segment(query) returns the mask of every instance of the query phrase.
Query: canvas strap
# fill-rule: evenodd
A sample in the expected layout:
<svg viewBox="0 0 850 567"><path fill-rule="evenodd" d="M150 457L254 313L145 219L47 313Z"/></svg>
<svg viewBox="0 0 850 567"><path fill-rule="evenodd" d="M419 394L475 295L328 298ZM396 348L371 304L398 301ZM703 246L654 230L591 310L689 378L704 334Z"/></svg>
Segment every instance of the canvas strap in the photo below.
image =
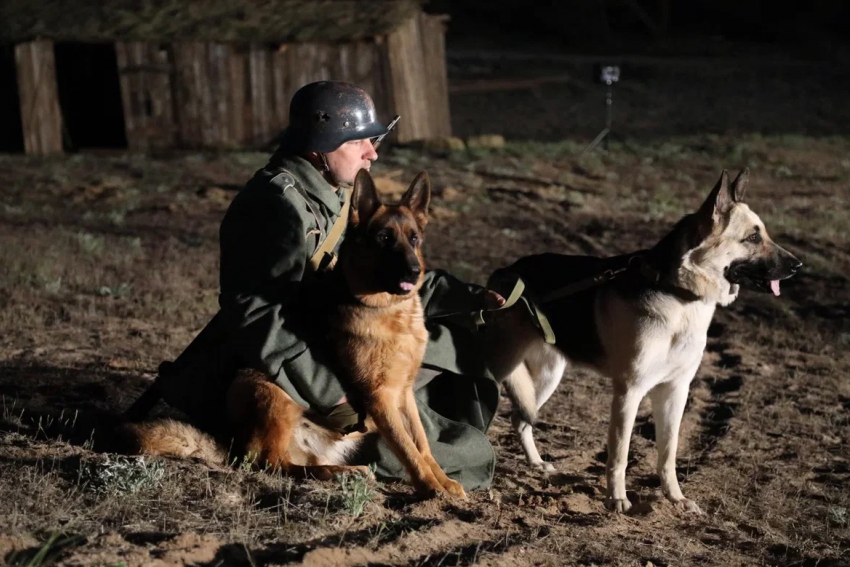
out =
<svg viewBox="0 0 850 567"><path fill-rule="evenodd" d="M351 200L352 189L348 188L339 189L344 192L344 201L339 216L334 222L326 237L321 243L309 261L309 265L314 272L319 272L329 270L335 266L337 259L337 255L334 250L344 232L348 222Z"/></svg>
<svg viewBox="0 0 850 567"><path fill-rule="evenodd" d="M499 307L479 311L473 315L474 323L479 327L486 325L485 317L487 312L499 311L507 309L512 307L518 303L522 303L527 311L531 316L533 322L543 335L544 341L548 344L555 344L556 340L555 334L547 317L534 300L529 295L523 280L515 275L516 279L512 283L510 290L505 297L505 303Z"/></svg>
<svg viewBox="0 0 850 567"><path fill-rule="evenodd" d="M450 319L456 324L472 330L479 330L487 325L487 314L508 309L517 304L522 304L531 317L534 324L540 330L548 344L555 344L555 336L551 326L544 312L540 310L534 300L529 295L524 281L514 274L510 274L493 286L494 291L498 291L505 299L505 303L499 307L487 308L475 311L457 311L430 317L429 320L442 319Z"/></svg>
<svg viewBox="0 0 850 567"><path fill-rule="evenodd" d="M630 269L636 264L645 280L652 284L658 284L661 278L659 272L653 268L646 262L641 253L636 253L627 258L625 265L615 269L610 269L603 272L556 289L543 296L537 296L527 289L524 281L515 274L506 274L498 281L488 282L488 286L494 287L503 292L510 290L505 294L506 300L505 304L499 308L482 310L473 314L473 323L479 327L486 325L485 315L489 312L507 309L518 303L523 303L526 309L530 314L534 323L542 334L546 343L555 344L556 338L551 325L545 313L539 306L569 297L585 290L598 286L615 279Z"/></svg>
<svg viewBox="0 0 850 567"><path fill-rule="evenodd" d="M282 173L272 179L272 183L278 178L285 174L289 177L291 182L284 185L284 191L291 187L301 196L310 212L315 219L318 230L310 230L307 235L318 232L320 241L308 262L309 270L315 273L326 271L331 269L336 265L337 255L334 250L342 236L347 225L351 203L351 195L353 191L351 188L340 188L344 196L343 204L339 215L326 235L322 228L321 218L308 194L295 179L292 173L284 169Z"/></svg>

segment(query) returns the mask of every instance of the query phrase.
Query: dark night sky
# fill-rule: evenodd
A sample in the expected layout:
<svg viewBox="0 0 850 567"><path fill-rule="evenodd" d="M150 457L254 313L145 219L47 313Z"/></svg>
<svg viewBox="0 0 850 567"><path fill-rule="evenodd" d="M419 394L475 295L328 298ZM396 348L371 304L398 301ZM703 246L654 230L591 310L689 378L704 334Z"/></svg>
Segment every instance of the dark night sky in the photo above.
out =
<svg viewBox="0 0 850 567"><path fill-rule="evenodd" d="M785 0L575 0L568 2L556 0L491 0L487 2L476 0L433 0L426 5L427 11L452 15L448 40L463 43L473 37L479 41L522 43L548 43L551 47L578 52L587 52L644 50L647 44L655 44L673 55L682 39L694 41L701 37L722 38L729 41L777 44L790 48L799 46L804 56L828 56L833 45L848 45L850 34L850 2L843 0L813 0L805 2ZM667 5L666 19L663 9Z"/></svg>

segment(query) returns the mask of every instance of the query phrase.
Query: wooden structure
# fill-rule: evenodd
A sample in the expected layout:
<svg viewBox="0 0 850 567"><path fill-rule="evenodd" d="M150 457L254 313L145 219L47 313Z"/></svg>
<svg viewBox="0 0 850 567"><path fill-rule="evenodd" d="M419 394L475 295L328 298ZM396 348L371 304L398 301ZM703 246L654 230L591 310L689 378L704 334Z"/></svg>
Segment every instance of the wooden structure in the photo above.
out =
<svg viewBox="0 0 850 567"><path fill-rule="evenodd" d="M24 136L25 152L32 154L46 154L62 152L62 124L57 87L55 77L56 73L52 41L35 41L15 46L15 59L19 92L27 94L20 96L21 118Z"/></svg>
<svg viewBox="0 0 850 567"><path fill-rule="evenodd" d="M102 7L92 0L45 0L43 4L65 4L66 11L57 11L55 28L51 28L51 11L29 21L22 13L43 2L0 0L0 22L4 20L9 4L18 5L16 24L0 23L0 40L14 42L26 153L44 154L62 151L63 132L62 113L75 112L60 100L53 53L54 41L105 42L114 47L128 149L135 150L178 148L228 148L268 146L288 123L288 104L296 89L309 82L330 79L357 83L372 94L382 119L401 114L396 137L401 142L451 135L445 57L445 17L424 14L418 0L197 0L173 4L176 0L151 0L121 33L111 25L121 7L139 9L132 0L114 0ZM227 15L237 18L234 7L268 13L251 13L253 19L232 24ZM71 13L79 12L79 5L90 7L87 13L77 14L84 22L75 24ZM184 12L182 21L173 15L177 5Z"/></svg>

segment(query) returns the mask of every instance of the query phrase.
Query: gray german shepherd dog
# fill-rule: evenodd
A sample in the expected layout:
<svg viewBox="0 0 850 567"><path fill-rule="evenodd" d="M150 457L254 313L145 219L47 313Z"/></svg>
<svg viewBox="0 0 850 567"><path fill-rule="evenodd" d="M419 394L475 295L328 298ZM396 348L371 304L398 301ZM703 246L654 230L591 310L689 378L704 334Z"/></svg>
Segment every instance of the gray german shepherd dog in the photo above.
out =
<svg viewBox="0 0 850 567"><path fill-rule="evenodd" d="M708 328L717 305L726 306L736 299L740 287L780 295L780 281L793 276L803 263L771 240L760 218L743 202L749 174L745 168L731 185L726 170L698 211L683 218L656 246L640 253L606 259L548 254L527 257L494 273L488 286L499 290L498 282L510 274L518 275L539 298L579 280L615 269L621 273L607 282L541 305L556 336L556 345L547 344L525 311L506 309L489 324L486 332L491 368L505 387L513 403L512 422L530 465L550 472L554 467L540 459L531 430L538 411L558 386L568 363L588 366L612 379L613 393L608 441L606 508L625 513L631 506L626 494L625 474L631 433L640 401L649 394L656 427L658 455L657 470L665 497L683 510L701 513L696 503L682 495L675 468L679 429L691 381L696 373L706 345Z"/></svg>

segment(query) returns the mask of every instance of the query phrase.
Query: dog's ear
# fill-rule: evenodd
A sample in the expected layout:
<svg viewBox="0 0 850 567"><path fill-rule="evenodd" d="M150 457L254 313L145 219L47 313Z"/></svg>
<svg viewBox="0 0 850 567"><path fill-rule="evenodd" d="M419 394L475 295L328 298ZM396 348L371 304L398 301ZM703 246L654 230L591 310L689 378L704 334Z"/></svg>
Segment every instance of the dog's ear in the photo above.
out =
<svg viewBox="0 0 850 567"><path fill-rule="evenodd" d="M727 170L723 170L720 178L717 183L700 209L700 215L705 220L717 220L728 212L734 204L733 196L730 190L729 176Z"/></svg>
<svg viewBox="0 0 850 567"><path fill-rule="evenodd" d="M400 204L410 209L420 228L423 229L426 225L428 221L428 210L430 202L431 190L430 180L427 172L423 171L416 177L403 197Z"/></svg>
<svg viewBox="0 0 850 567"><path fill-rule="evenodd" d="M366 169L361 169L357 174L355 179L353 192L351 198L351 205L349 215L349 224L355 227L363 222L367 222L374 214L382 204L378 196L374 182L369 173Z"/></svg>
<svg viewBox="0 0 850 567"><path fill-rule="evenodd" d="M731 191L734 202L739 203L743 202L744 195L747 189L749 174L749 168L745 168L740 171L738 175L732 184L732 188Z"/></svg>
<svg viewBox="0 0 850 567"><path fill-rule="evenodd" d="M695 246L711 234L715 225L721 222L722 217L727 214L734 204L732 193L730 191L729 175L727 171L723 170L720 178L706 200L702 205L697 213L697 229L696 240L692 243Z"/></svg>

